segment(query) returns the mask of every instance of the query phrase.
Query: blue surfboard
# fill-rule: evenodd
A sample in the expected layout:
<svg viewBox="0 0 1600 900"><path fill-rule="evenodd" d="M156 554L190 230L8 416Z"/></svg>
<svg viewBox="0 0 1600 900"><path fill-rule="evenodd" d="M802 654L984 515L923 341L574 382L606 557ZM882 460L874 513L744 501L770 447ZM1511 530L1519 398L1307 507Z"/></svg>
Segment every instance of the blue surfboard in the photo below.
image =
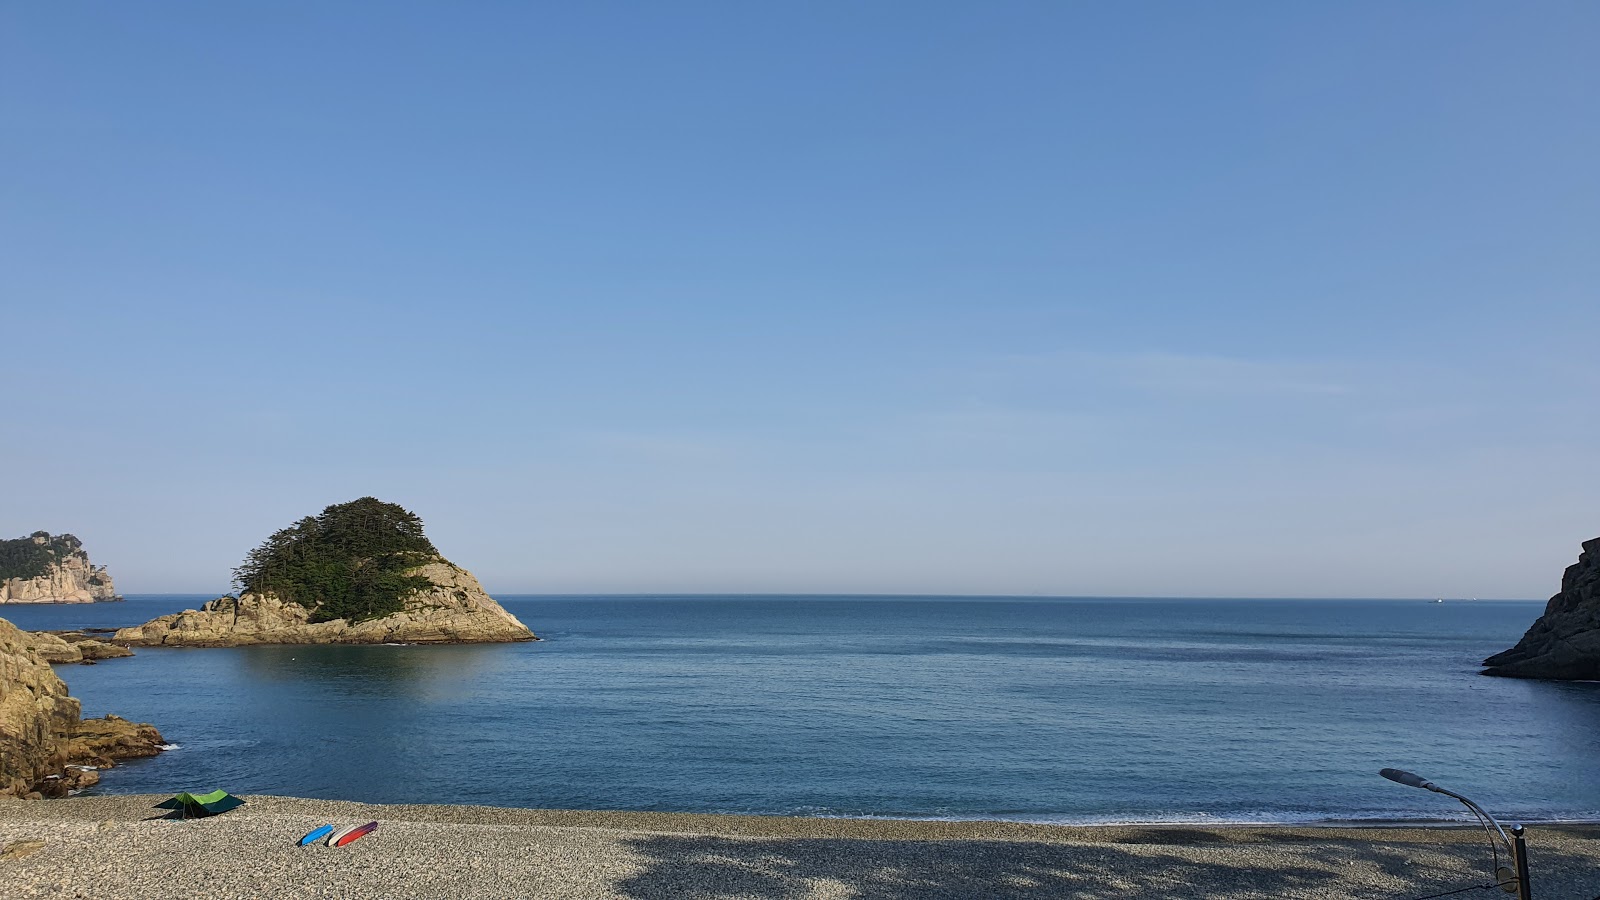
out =
<svg viewBox="0 0 1600 900"><path fill-rule="evenodd" d="M300 846L306 846L315 843L328 835L334 830L334 826L330 824L324 825L308 833L298 842Z"/></svg>

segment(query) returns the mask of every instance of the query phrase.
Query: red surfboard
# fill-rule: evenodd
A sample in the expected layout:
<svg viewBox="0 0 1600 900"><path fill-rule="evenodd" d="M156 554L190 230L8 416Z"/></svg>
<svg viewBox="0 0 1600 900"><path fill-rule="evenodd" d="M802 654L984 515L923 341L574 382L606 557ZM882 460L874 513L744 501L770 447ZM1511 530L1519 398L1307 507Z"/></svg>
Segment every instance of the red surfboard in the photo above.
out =
<svg viewBox="0 0 1600 900"><path fill-rule="evenodd" d="M354 829L337 840L334 847L342 847L375 830L378 826L378 822L374 821Z"/></svg>

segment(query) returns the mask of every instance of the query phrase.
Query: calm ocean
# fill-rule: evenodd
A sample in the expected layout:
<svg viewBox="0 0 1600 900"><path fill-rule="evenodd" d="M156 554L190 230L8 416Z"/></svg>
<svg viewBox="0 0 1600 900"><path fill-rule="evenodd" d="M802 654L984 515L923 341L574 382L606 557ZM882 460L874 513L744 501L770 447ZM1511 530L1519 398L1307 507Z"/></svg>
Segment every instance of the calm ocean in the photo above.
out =
<svg viewBox="0 0 1600 900"><path fill-rule="evenodd" d="M1385 765L1413 769L1511 819L1600 819L1600 684L1538 683L1476 676L1478 660L1513 644L1543 607L1513 602L1325 601L674 596L501 598L544 642L493 646L268 647L226 650L138 650L136 658L57 668L90 715L114 714L155 724L181 749L107 772L99 792L233 791L399 803L467 803L554 808L1082 822L1226 822L1454 818L1460 807L1437 795L1392 784L1375 774ZM0 614L26 629L125 625L198 604L203 596L138 596L117 604L0 608Z"/></svg>

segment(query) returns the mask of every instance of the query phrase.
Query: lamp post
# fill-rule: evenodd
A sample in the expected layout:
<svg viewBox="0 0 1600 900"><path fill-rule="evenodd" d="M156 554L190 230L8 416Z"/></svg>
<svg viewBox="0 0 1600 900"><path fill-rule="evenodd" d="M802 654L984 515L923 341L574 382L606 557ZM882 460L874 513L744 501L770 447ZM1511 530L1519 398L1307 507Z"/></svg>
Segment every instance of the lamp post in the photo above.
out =
<svg viewBox="0 0 1600 900"><path fill-rule="evenodd" d="M1510 838L1492 815L1465 796L1443 788L1411 772L1385 767L1379 773L1382 777L1403 785L1425 789L1451 797L1461 802L1478 816L1490 835L1492 847L1496 834L1508 853L1513 869L1496 864L1495 878L1498 884L1507 894L1513 894L1520 900L1532 900L1523 828L1520 824L1512 826Z"/></svg>

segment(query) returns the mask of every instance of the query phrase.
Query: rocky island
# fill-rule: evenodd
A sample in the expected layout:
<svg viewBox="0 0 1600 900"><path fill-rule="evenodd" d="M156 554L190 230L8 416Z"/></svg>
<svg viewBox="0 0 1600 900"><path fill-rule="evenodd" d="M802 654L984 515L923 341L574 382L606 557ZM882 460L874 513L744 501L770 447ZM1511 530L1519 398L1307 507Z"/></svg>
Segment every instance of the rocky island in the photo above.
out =
<svg viewBox="0 0 1600 900"><path fill-rule="evenodd" d="M92 565L78 538L70 534L52 535L44 531L37 531L27 537L0 541L0 603L79 603L118 600L112 580L105 568Z"/></svg>
<svg viewBox="0 0 1600 900"><path fill-rule="evenodd" d="M156 728L111 716L101 719L81 720L81 706L47 662L35 651L32 637L0 618L0 795L61 797L99 781L98 769L112 766L115 760L157 755L166 744Z"/></svg>
<svg viewBox="0 0 1600 900"><path fill-rule="evenodd" d="M421 519L400 506L369 497L331 506L276 533L250 554L234 574L238 593L209 601L202 608L164 616L140 626L118 630L113 642L133 646L221 647L260 644L385 643L476 643L538 640L530 630L492 599L472 574L445 559L423 533Z"/></svg>
<svg viewBox="0 0 1600 900"><path fill-rule="evenodd" d="M1534 623L1515 647L1484 660L1485 675L1556 680L1600 680L1600 537L1584 543L1577 562L1565 570L1560 591L1549 600L1543 615Z"/></svg>

